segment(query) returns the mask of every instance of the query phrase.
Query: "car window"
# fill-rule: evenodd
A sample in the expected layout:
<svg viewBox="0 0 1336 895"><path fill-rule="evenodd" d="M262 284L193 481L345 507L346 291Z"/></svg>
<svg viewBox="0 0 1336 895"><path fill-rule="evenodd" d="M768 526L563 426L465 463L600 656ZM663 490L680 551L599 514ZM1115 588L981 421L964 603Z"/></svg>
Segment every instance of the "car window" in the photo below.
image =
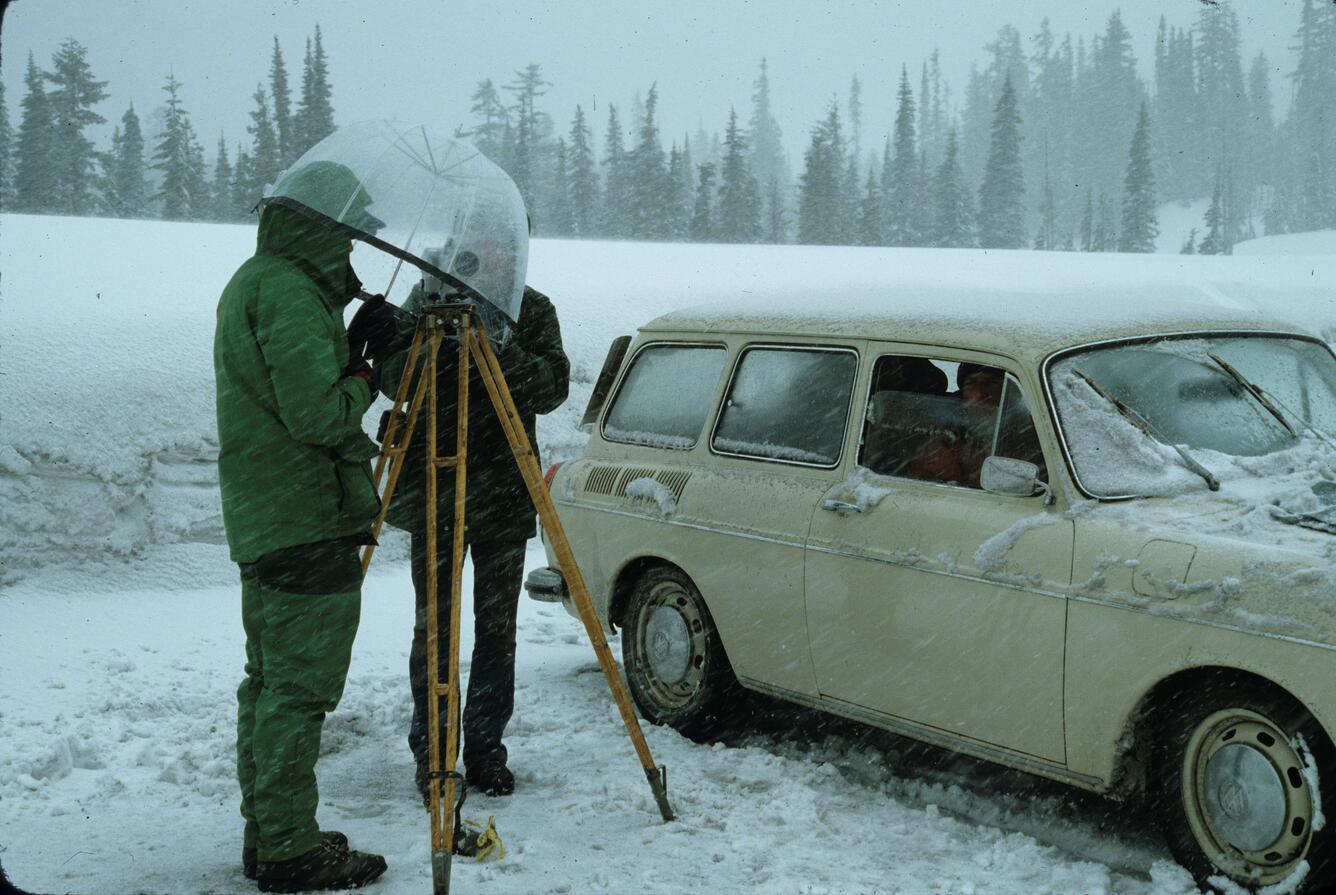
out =
<svg viewBox="0 0 1336 895"><path fill-rule="evenodd" d="M842 350L751 348L743 354L728 393L712 443L717 452L778 461L827 466L838 464L858 361L855 352Z"/></svg>
<svg viewBox="0 0 1336 895"><path fill-rule="evenodd" d="M860 464L879 474L979 488L983 460L993 455L1025 460L1039 466L1041 481L1048 478L1032 417L1017 380L999 367L907 356L883 356L874 365Z"/></svg>
<svg viewBox="0 0 1336 895"><path fill-rule="evenodd" d="M691 449L698 440L713 402L727 354L722 346L688 345L650 345L635 356L603 425L603 437L610 441L682 450Z"/></svg>

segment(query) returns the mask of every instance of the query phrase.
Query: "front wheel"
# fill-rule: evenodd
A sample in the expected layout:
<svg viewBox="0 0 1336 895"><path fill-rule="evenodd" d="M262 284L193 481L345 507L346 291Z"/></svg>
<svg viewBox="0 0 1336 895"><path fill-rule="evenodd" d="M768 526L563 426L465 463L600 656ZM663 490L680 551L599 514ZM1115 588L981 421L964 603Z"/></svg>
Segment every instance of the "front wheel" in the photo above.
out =
<svg viewBox="0 0 1336 895"><path fill-rule="evenodd" d="M639 579L630 595L622 622L623 656L631 695L644 717L652 723L668 725L693 738L707 738L724 731L738 685L704 601L690 579L676 568L662 567L649 570Z"/></svg>
<svg viewBox="0 0 1336 895"><path fill-rule="evenodd" d="M1291 699L1259 685L1231 686L1232 693L1185 693L1174 699L1161 714L1154 756L1152 786L1159 790L1159 816L1168 843L1178 861L1204 886L1224 891L1222 879L1251 892L1285 882L1289 891L1323 892L1336 876L1336 859L1327 818L1334 808L1322 788L1325 775L1336 773L1330 741L1309 713Z"/></svg>

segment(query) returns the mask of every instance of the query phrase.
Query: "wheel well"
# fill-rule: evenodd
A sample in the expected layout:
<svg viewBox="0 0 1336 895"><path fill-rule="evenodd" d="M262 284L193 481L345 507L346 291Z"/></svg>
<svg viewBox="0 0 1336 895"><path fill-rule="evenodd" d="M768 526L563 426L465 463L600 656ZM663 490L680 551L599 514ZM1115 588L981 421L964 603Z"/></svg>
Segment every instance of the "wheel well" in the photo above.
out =
<svg viewBox="0 0 1336 895"><path fill-rule="evenodd" d="M1144 695L1127 720L1114 775L1113 793L1125 795L1143 784L1150 744L1159 715L1177 694L1208 688L1227 688L1242 685L1255 685L1270 691L1278 698L1287 700L1307 710L1301 701L1281 686L1266 678L1251 672L1225 666L1203 666L1177 672L1161 680Z"/></svg>
<svg viewBox="0 0 1336 895"><path fill-rule="evenodd" d="M608 609L608 621L611 628L615 631L618 627L628 599L635 585L642 575L651 569L658 567L675 568L682 572L681 568L663 558L652 556L643 556L630 561L620 570L613 584Z"/></svg>

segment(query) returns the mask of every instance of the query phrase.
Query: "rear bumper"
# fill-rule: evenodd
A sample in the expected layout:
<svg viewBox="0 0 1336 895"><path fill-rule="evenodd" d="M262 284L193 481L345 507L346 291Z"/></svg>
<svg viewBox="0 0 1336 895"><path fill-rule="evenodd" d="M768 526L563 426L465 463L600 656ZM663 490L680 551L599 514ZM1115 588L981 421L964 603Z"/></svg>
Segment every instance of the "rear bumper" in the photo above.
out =
<svg viewBox="0 0 1336 895"><path fill-rule="evenodd" d="M564 578L558 569L546 567L532 570L524 581L524 588L529 597L538 602L562 604L566 611L574 617L578 617Z"/></svg>

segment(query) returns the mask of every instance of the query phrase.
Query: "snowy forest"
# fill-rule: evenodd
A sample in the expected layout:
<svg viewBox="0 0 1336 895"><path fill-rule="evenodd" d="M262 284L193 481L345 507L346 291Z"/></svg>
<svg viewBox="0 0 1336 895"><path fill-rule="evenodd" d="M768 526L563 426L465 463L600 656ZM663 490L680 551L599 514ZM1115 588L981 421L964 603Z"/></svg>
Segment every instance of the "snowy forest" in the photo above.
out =
<svg viewBox="0 0 1336 895"><path fill-rule="evenodd" d="M1210 198L1204 218L1182 247L1183 252L1228 253L1235 242L1256 236L1336 227L1336 119L1327 108L1336 92L1336 3L1307 0L1296 26L1292 71L1261 54L1245 62L1239 15L1227 2L1203 4L1192 28L1158 26L1150 81L1142 77L1128 25L1116 11L1097 35L1055 34L1045 19L1029 36L1010 24L999 30L963 86L946 81L939 52L881 76L899 80L893 132L880 141L864 133L861 78L840 86L814 124L801 159L786 156L765 60L760 60L752 95L715 130L665 136L657 120L658 86L649 84L627 107L609 103L596 120L581 106L562 114L542 108L548 82L540 63L530 63L504 80L481 79L460 132L511 175L525 197L537 236L580 238L1154 252L1160 204ZM278 39L274 39L267 83L256 84L246 136L220 134L210 160L190 120L187 86L168 74L162 103L143 121L132 104L121 114L108 146L97 147L84 132L103 118L112 93L90 68L85 47L70 37L44 68L30 54L15 126L0 84L0 208L16 212L208 221L245 221L267 182L335 127L335 102L319 27L306 43L295 90Z"/></svg>

